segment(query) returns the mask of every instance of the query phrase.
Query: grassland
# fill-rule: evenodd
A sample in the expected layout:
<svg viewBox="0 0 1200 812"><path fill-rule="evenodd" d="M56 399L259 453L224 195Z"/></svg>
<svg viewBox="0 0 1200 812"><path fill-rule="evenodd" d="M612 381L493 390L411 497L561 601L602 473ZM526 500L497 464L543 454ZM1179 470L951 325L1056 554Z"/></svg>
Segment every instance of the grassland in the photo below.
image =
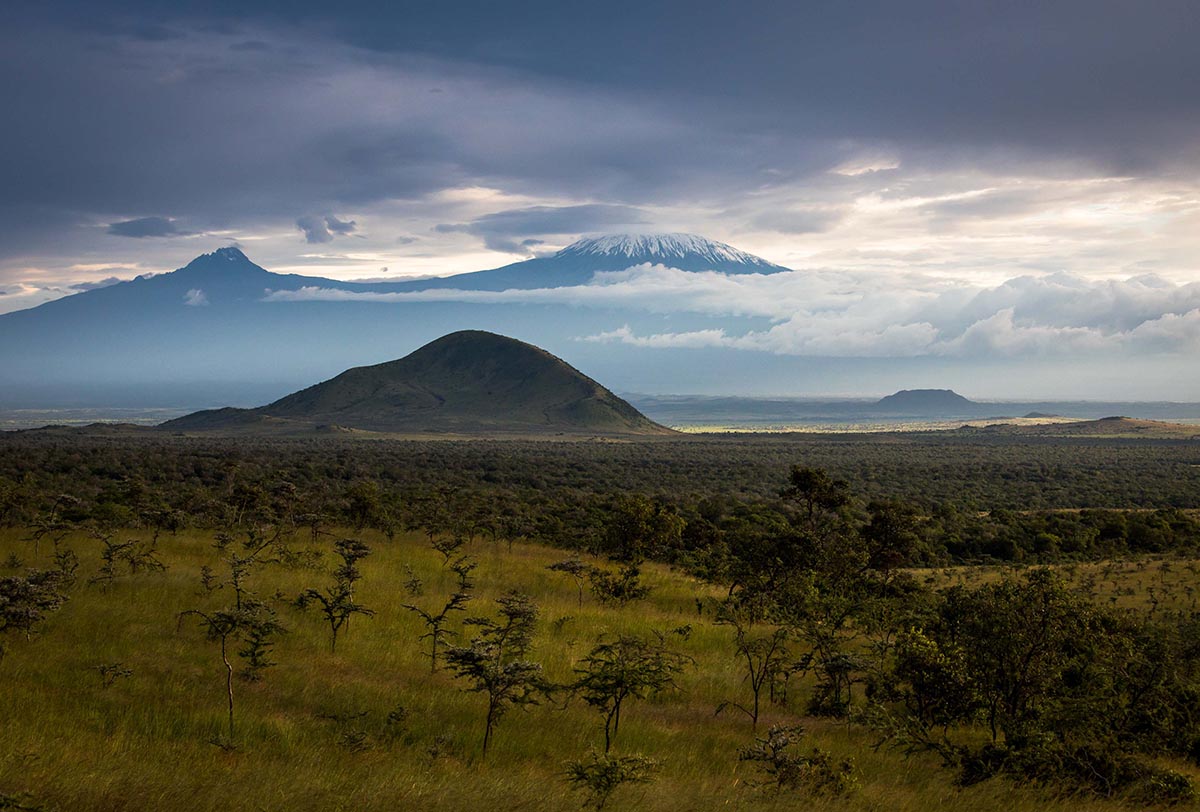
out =
<svg viewBox="0 0 1200 812"><path fill-rule="evenodd" d="M548 704L504 717L486 761L478 754L485 704L442 671L431 675L417 617L402 608L409 568L424 584L419 602L432 607L453 589L453 578L422 536L401 536L391 543L367 534L374 553L365 560L357 596L376 616L355 617L332 655L321 619L289 607L284 599L328 579L324 572L271 565L254 574L252 587L263 597L278 595L280 616L289 630L275 649L273 666L260 682L237 681L236 749L217 746L225 722L224 673L217 646L179 612L223 606L229 591L204 592L200 567L218 565L210 534L188 531L160 542L166 572L125 576L104 588L85 584L99 566L98 543L81 535L65 541L81 556L80 585L33 639L13 639L0 671L0 793L30 795L29 804L55 810L345 810L578 809L582 798L563 781L564 764L603 744L601 717L581 702ZM478 561L476 597L466 615L493 614L495 598L515 587L533 596L542 613L533 654L553 680L568 681L573 666L601 634L663 632L696 663L678 679L678 690L627 707L616 747L620 753L642 753L661 763L653 783L619 789L610 808L658 810L732 809L1007 810L1124 809L1117 802L1056 796L996 779L960 790L935 759L873 749L874 735L858 727L801 717L793 709L772 707L760 724L803 721L814 744L855 762L860 788L844 799L767 794L753 786L754 771L735 756L752 738L748 721L735 715L714 716L718 703L746 696L730 630L697 613L697 603L711 588L665 569L649 565L650 599L621 608L599 606L587 595L580 606L574 582L545 568L564 553L527 543L508 547L475 540L468 552ZM1185 561L1076 568L1074 578L1093 576L1120 600L1144 600L1156 583L1181 602L1195 577ZM17 555L28 565L40 564L18 531L1 531L0 561ZM994 569L925 572L941 583L995 577ZM116 663L131 673L106 687L97 666ZM405 721L389 724L388 715L402 706Z"/></svg>

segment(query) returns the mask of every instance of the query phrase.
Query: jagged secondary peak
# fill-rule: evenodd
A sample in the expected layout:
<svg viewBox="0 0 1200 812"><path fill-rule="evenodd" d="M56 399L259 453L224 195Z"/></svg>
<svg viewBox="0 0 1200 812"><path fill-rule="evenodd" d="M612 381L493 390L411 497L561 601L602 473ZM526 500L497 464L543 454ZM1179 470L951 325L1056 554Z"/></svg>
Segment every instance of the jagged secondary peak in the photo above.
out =
<svg viewBox="0 0 1200 812"><path fill-rule="evenodd" d="M727 244L696 235L684 233L666 233L662 234L619 234L595 236L581 239L558 252L558 257L570 257L574 256L621 257L633 260L662 262L666 264L680 260L701 260L712 264L715 269L731 264L761 268L765 270L778 270L779 266Z"/></svg>

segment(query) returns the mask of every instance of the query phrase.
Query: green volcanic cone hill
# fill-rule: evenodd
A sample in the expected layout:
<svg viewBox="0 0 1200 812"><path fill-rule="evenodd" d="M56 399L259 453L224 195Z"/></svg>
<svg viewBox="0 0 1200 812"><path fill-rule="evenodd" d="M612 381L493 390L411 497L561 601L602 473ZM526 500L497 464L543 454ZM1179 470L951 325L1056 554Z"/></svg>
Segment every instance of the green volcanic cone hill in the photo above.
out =
<svg viewBox="0 0 1200 812"><path fill-rule="evenodd" d="M647 418L612 392L546 351L515 339L482 331L461 331L441 337L399 360L349 370L329 380L254 410L224 409L195 413L164 424L164 428L183 431L196 430L280 431L292 427L332 426L378 432L405 433L551 433L645 435L672 433Z"/></svg>

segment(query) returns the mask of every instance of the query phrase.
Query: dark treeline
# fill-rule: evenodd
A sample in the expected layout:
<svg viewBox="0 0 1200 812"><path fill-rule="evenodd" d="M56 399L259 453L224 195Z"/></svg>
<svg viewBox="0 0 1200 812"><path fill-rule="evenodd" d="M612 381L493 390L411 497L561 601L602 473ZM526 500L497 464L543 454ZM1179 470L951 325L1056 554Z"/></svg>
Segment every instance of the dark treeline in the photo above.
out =
<svg viewBox="0 0 1200 812"><path fill-rule="evenodd" d="M388 535L414 529L502 539L530 538L558 546L591 550L615 500L635 493L678 515L685 525L676 546L650 551L655 559L702 566L719 551L779 533L787 524L778 485L791 466L801 463L845 481L854 497L846 509L864 526L882 511L912 522L916 539L905 565L1000 561L1039 563L1190 550L1200 546L1200 522L1192 511L1200 505L1200 448L1190 442L961 442L947 437L863 440L807 439L722 439L650 443L245 441L176 438L120 439L9 435L0 440L0 526L28 525L52 520L113 526L228 527L259 519L311 526L315 533L324 525L371 527Z"/></svg>
<svg viewBox="0 0 1200 812"><path fill-rule="evenodd" d="M493 487L515 491L635 492L692 499L715 495L746 498L775 496L780 475L796 463L823 469L848 482L862 498L900 498L929 508L944 503L971 510L1098 508L1200 508L1200 441L1108 438L1046 438L931 432L899 435L714 435L634 442L478 441L357 441L334 438L308 440L247 438L236 439L119 435L109 437L29 433L0 433L0 476L10 481L33 475L50 489L67 483L94 490L108 480L137 476L149 484L168 483L184 489L222 484L233 473L250 482L284 478L298 487L331 479L371 478L386 486Z"/></svg>

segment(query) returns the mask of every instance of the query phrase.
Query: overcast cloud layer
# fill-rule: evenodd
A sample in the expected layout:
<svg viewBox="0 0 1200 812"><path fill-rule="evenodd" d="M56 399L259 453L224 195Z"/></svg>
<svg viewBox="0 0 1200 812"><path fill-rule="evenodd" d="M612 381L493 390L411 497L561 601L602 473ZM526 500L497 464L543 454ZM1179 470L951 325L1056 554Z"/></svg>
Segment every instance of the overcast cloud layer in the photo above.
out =
<svg viewBox="0 0 1200 812"><path fill-rule="evenodd" d="M1089 352L1194 352L1200 246L1200 50L1193 47L1199 14L1192 2L923 3L469 3L465 4L157 3L123 0L107 3L9 3L0 20L0 103L0 313L25 307L116 277L170 270L221 244L235 243L268 269L342 278L387 278L477 270L556 250L586 232L686 230L719 239L799 271L776 278L680 280L671 269L641 268L586 288L501 295L578 302L620 299L631 306L766 317L771 328L639 335L619 324L595 340L647 345L719 345L777 353L899 356Z"/></svg>
<svg viewBox="0 0 1200 812"><path fill-rule="evenodd" d="M268 293L266 300L277 302L325 301L395 303L416 301L555 304L661 313L686 312L721 317L765 318L774 324L767 330L710 329L638 335L626 325L580 339L652 347L727 347L786 355L833 357L910 357L936 355L975 357L1049 355L1069 357L1083 354L1140 351L1183 354L1200 352L1200 283L1177 285L1153 274L1122 280L1090 281L1070 274L1015 278L995 287L947 286L943 280L912 275L881 287L880 280L863 274L795 272L730 276L717 273L690 273L658 265L640 265L618 273L599 273L589 285L535 290L471 291L442 289L397 293L354 292L312 287Z"/></svg>

